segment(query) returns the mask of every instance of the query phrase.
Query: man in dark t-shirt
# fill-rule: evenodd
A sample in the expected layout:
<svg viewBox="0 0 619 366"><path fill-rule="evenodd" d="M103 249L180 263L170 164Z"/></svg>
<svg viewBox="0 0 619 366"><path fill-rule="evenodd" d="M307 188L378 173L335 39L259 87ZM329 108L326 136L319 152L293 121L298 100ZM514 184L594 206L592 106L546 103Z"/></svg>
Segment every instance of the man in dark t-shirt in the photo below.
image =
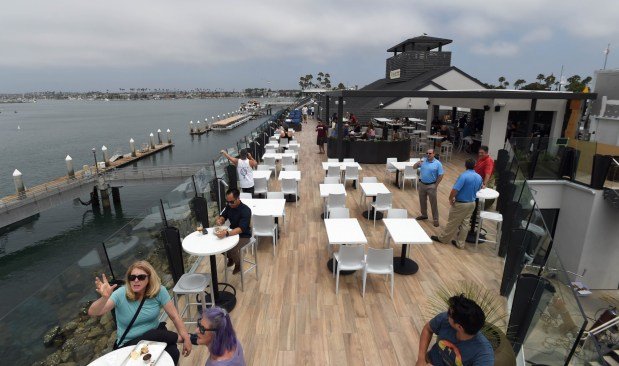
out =
<svg viewBox="0 0 619 366"><path fill-rule="evenodd" d="M216 218L216 225L222 225L226 220L230 220L230 230L217 233L215 234L221 238L234 235L239 235L239 241L237 245L226 253L228 260L228 266L235 265L233 273L238 273L240 270L240 249L251 240L251 230L250 225L252 212L250 208L239 200L240 194L239 189L229 189L226 193L226 206L222 211L221 215Z"/></svg>
<svg viewBox="0 0 619 366"><path fill-rule="evenodd" d="M449 306L448 311L437 315L424 326L420 339L419 354L416 366L431 364L435 366L494 366L494 352L490 343L480 331L485 323L485 314L478 304L462 295L452 297L448 300ZM431 349L427 352L433 334L437 334L437 340Z"/></svg>

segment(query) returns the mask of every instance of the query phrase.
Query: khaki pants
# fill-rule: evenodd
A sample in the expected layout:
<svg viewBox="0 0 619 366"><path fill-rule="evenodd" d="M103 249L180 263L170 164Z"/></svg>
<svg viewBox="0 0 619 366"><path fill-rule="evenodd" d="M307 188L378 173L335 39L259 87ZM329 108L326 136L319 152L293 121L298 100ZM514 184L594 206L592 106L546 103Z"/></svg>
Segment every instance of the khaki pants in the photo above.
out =
<svg viewBox="0 0 619 366"><path fill-rule="evenodd" d="M420 182L418 189L419 198L420 204L421 216L428 216L427 211L427 200L429 197L432 213L432 217L434 222L438 223L439 217L437 202L437 187L436 183L428 185L424 184Z"/></svg>
<svg viewBox="0 0 619 366"><path fill-rule="evenodd" d="M444 243L449 243L457 232L458 234L456 238L457 245L460 249L465 247L465 240L470 227L470 219L475 207L475 202L469 202L465 203L455 202L450 210L447 225L439 236L439 240Z"/></svg>

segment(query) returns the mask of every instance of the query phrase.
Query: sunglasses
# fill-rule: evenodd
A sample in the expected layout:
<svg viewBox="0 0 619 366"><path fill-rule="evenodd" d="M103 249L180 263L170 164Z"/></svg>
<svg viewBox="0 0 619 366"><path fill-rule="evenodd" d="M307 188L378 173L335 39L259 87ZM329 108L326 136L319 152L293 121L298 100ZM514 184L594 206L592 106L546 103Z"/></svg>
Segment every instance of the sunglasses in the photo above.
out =
<svg viewBox="0 0 619 366"><path fill-rule="evenodd" d="M435 153L432 153L428 152L427 155L432 155Z"/></svg>
<svg viewBox="0 0 619 366"><path fill-rule="evenodd" d="M211 331L215 332L216 330L217 329L208 328L204 327L200 322L201 319L198 319L197 323L197 327L200 333L200 334L204 335L207 331Z"/></svg>
<svg viewBox="0 0 619 366"><path fill-rule="evenodd" d="M234 204L235 204L236 200L237 199L230 201L226 200L227 204L231 205Z"/></svg>
<svg viewBox="0 0 619 366"><path fill-rule="evenodd" d="M136 279L140 281L142 281L146 280L149 276L145 274L142 274L138 275L130 275L128 276L128 280L131 282L135 281Z"/></svg>

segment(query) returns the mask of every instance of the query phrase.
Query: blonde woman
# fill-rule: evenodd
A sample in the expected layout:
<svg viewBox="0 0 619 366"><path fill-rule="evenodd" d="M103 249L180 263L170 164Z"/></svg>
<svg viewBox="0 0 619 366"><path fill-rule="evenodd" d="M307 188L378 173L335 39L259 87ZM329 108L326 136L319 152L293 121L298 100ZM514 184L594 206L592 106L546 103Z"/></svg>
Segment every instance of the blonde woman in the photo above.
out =
<svg viewBox="0 0 619 366"><path fill-rule="evenodd" d="M128 268L125 279L126 285L116 289L117 285L110 285L105 275L95 279L96 291L102 296L90 306L88 312L89 316L101 316L115 308L117 328L117 340L114 348L124 347L137 344L140 340L146 340L164 342L168 344L166 350L177 364L180 354L176 344L183 343L183 355L188 356L192 348L189 335L166 288L162 285L160 279L152 265L146 261L137 261ZM161 308L163 308L180 334L167 330L164 323L159 323L159 316Z"/></svg>

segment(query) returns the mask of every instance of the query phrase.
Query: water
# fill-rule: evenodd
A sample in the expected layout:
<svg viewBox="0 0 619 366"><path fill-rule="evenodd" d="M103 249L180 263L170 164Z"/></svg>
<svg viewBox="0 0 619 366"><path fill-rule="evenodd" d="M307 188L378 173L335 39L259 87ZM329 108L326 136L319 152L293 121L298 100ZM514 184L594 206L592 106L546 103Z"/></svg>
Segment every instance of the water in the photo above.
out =
<svg viewBox="0 0 619 366"><path fill-rule="evenodd" d="M140 161L138 165L163 165L195 163L210 163L222 148L234 146L236 142L265 120L260 118L226 132L212 132L208 135L190 137L187 122L236 110L244 99L228 98L226 99L146 101L41 101L25 104L0 104L0 196L14 193L12 173L16 168L22 171L26 186L33 186L66 174L65 157L68 153L73 159L75 168L94 163L92 148L96 147L98 160L102 157L100 148L104 144L112 155L116 152L129 153L129 138L136 140L136 147L148 142L148 135L160 129L165 132L168 128L173 132L174 147ZM38 217L12 230L0 229L0 292L3 296L0 305L0 318L48 281L52 277L96 247L107 237L171 190L175 186L168 184L150 184L121 188L122 212L96 214L87 206L70 202L41 213ZM86 202L89 197L81 197Z"/></svg>

